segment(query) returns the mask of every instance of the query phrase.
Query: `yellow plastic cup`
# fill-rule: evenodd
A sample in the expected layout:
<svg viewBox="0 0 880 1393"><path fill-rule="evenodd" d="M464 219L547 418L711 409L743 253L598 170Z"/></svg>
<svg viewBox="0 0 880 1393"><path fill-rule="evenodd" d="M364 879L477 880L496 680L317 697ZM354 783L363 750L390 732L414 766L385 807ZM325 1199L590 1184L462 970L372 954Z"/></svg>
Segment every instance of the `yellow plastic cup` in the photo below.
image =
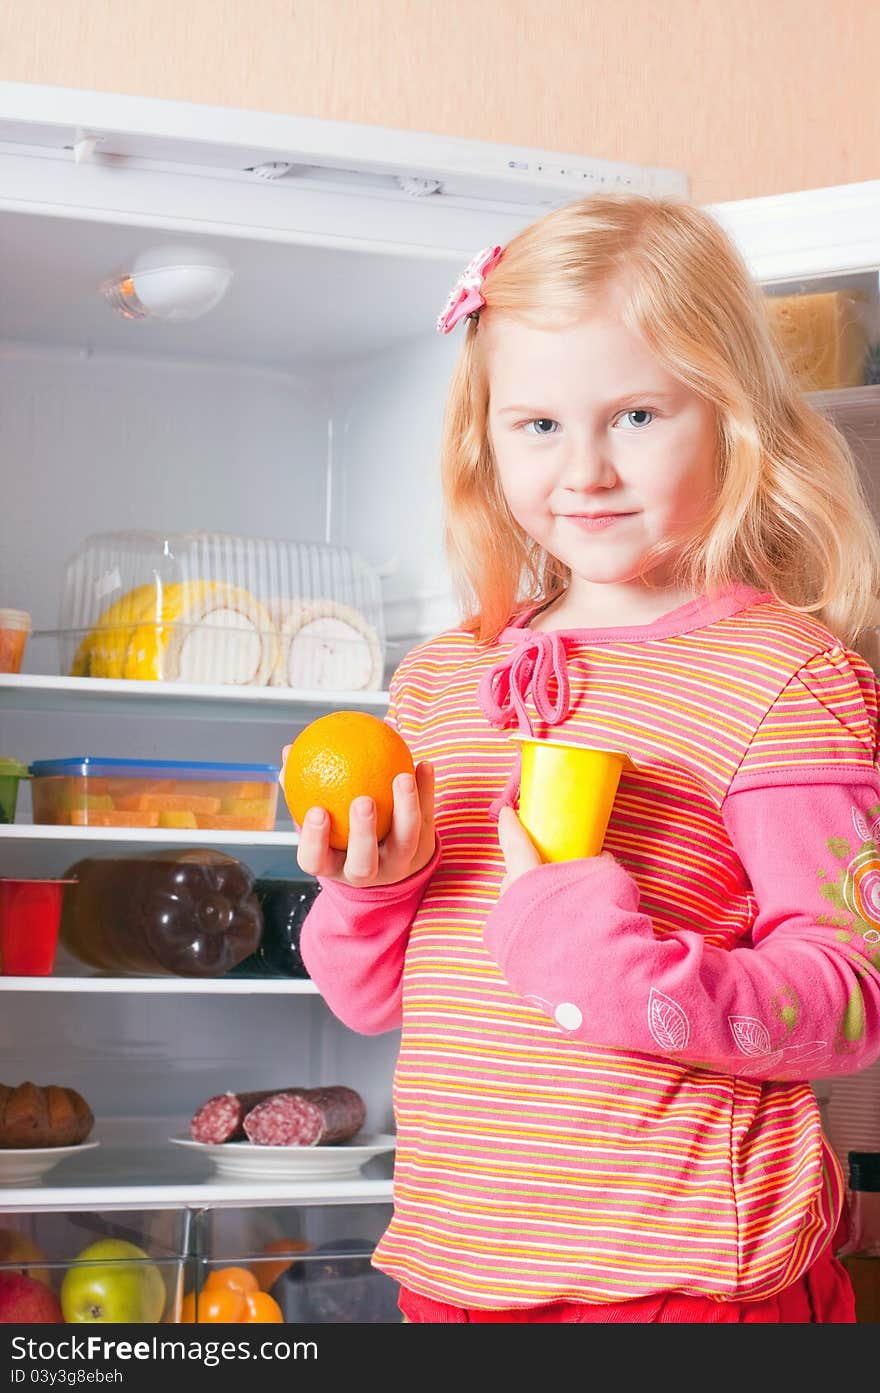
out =
<svg viewBox="0 0 880 1393"><path fill-rule="evenodd" d="M623 768L635 769L626 753L579 746L566 742L526 737L515 737L521 742L522 754L519 817L545 861L554 862L598 855L602 849L609 819Z"/></svg>

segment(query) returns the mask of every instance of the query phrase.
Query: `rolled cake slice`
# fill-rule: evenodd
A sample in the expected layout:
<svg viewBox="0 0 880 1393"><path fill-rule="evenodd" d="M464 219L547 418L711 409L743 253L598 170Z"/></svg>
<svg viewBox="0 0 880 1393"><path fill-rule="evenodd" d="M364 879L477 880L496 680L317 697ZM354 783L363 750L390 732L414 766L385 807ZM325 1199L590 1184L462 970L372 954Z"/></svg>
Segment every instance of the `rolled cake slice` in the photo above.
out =
<svg viewBox="0 0 880 1393"><path fill-rule="evenodd" d="M80 648L73 667L73 675L184 682L204 684L266 685L277 659L277 643L273 621L267 609L247 590L222 582L195 580L164 585L148 584L128 593L106 610Z"/></svg>
<svg viewBox="0 0 880 1393"><path fill-rule="evenodd" d="M160 637L154 652L147 646L147 660L158 664L161 677L166 681L187 683L267 686L277 658L277 641L271 615L251 592L224 582L196 581L181 585L162 612L168 626L152 632ZM130 660L137 658L130 650Z"/></svg>
<svg viewBox="0 0 880 1393"><path fill-rule="evenodd" d="M311 601L273 601L269 607L277 625L279 645L278 658L271 677L271 685L316 690L380 690L385 663L378 631L359 610L330 599L318 599Z"/></svg>

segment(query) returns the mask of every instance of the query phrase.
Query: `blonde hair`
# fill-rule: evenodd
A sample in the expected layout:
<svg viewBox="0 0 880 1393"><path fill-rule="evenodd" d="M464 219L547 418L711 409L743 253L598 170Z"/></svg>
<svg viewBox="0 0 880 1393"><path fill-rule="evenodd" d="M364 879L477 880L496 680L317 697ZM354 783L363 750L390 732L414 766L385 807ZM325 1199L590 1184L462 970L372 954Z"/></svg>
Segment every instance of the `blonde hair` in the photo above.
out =
<svg viewBox="0 0 880 1393"><path fill-rule="evenodd" d="M703 595L739 580L769 591L794 610L813 614L848 647L873 623L880 584L880 538L850 448L840 431L806 400L775 345L763 307L763 295L731 241L711 215L679 198L611 194L592 196L551 212L515 235L482 286L487 306L467 324L461 352L453 373L444 418L441 460L448 558L465 615L463 622L482 642L494 638L515 610L530 601L548 601L566 589L571 572L534 543L513 519L500 488L487 427L489 396L485 336L494 314L510 315L541 328L574 324L607 292L613 290L623 323L641 336L673 373L716 408L717 496L705 519L686 540L667 539L649 552L650 566L679 550L672 584Z"/></svg>

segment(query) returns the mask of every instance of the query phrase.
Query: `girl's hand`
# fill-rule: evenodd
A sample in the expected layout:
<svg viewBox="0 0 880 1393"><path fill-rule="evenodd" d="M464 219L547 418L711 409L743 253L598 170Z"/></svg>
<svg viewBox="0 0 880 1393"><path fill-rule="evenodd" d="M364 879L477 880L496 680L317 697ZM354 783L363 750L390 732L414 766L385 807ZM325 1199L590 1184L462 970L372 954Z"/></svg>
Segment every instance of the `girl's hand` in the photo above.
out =
<svg viewBox="0 0 880 1393"><path fill-rule="evenodd" d="M325 809L309 808L301 828L297 856L299 867L308 874L342 882L357 887L391 885L406 878L424 867L433 856L435 844L434 821L434 767L429 761L422 761L416 767L415 782L410 774L399 774L393 781L393 809L392 826L385 840L377 843L375 803L371 797L360 797L351 802L348 850L338 850L329 846L330 820Z"/></svg>
<svg viewBox="0 0 880 1393"><path fill-rule="evenodd" d="M501 809L498 820L498 834L500 846L503 853L507 872L501 882L500 893L502 893L522 875L542 863L542 859L531 838L512 807L506 806Z"/></svg>

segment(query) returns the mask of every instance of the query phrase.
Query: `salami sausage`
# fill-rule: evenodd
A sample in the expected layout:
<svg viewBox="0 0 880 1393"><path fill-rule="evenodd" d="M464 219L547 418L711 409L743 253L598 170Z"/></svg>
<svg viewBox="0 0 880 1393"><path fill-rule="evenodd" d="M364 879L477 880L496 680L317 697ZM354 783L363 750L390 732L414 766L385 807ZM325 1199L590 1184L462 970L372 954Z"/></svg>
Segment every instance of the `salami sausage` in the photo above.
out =
<svg viewBox="0 0 880 1393"><path fill-rule="evenodd" d="M204 1102L192 1117L189 1130L193 1140L204 1143L219 1144L230 1141L246 1139L242 1124L246 1113L262 1101L276 1094L278 1090L269 1089L256 1092L238 1093L229 1092L213 1096Z"/></svg>
<svg viewBox="0 0 880 1393"><path fill-rule="evenodd" d="M337 1085L307 1089L294 1089L277 1092L254 1106L244 1117L244 1133L253 1144L264 1146L303 1146L330 1145L352 1139L363 1126L366 1114L364 1101L356 1091L345 1086Z"/></svg>

